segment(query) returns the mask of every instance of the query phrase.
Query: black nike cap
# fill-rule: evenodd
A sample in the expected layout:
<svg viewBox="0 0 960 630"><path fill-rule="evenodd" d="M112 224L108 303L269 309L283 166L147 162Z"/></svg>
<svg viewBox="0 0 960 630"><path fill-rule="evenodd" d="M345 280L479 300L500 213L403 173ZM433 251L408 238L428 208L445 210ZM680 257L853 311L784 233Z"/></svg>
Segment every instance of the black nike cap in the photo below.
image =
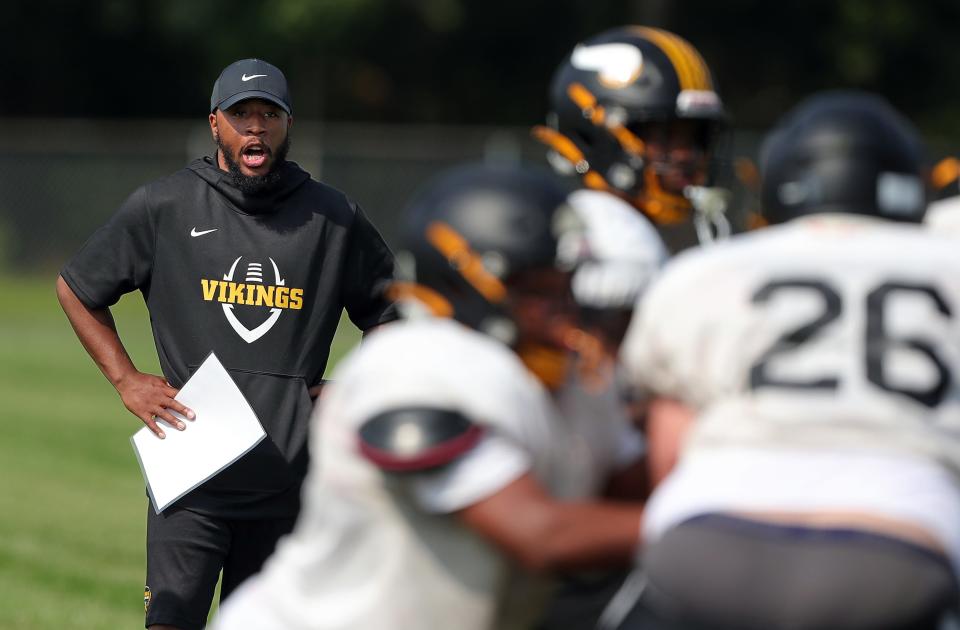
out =
<svg viewBox="0 0 960 630"><path fill-rule="evenodd" d="M243 100L254 98L260 98L271 102L284 109L290 115L292 111L286 78L278 68L265 61L258 59L244 59L233 63L226 67L215 82L211 97L211 113L217 109L226 109Z"/></svg>

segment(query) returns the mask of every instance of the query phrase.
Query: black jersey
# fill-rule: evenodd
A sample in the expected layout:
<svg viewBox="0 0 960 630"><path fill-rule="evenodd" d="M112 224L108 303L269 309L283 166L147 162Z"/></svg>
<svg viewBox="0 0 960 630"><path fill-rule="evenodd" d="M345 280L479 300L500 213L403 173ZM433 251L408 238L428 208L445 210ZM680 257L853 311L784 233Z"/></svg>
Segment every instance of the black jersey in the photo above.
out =
<svg viewBox="0 0 960 630"><path fill-rule="evenodd" d="M321 380L342 309L362 331L395 318L395 312L385 294L393 275L393 256L381 237L357 206L341 192L313 180L293 162L280 164L280 183L264 195L244 195L211 158L204 158L165 178L138 188L62 270L62 277L88 308L111 307L125 293L139 289L146 300L163 375L178 388L213 350L251 403L268 435L255 449L177 504L223 516L234 514L281 515L296 510L298 490L307 465L306 434L312 404L306 389Z"/></svg>

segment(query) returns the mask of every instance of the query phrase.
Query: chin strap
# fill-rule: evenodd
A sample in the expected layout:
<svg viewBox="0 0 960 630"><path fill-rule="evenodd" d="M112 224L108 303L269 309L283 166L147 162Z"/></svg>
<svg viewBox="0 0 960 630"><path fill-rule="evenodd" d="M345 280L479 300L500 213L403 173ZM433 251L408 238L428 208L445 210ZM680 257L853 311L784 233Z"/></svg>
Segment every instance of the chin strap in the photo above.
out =
<svg viewBox="0 0 960 630"><path fill-rule="evenodd" d="M687 186L684 191L684 195L689 199L693 209L693 221L700 244L706 244L729 238L732 231L730 223L726 215L730 200L730 192L721 188L698 186Z"/></svg>

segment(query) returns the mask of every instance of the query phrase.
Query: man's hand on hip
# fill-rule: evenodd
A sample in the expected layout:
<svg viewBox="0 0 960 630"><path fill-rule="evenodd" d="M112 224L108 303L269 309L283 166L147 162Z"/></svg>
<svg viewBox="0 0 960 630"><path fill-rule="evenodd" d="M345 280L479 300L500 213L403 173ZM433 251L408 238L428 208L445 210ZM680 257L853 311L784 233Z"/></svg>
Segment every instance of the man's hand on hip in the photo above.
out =
<svg viewBox="0 0 960 630"><path fill-rule="evenodd" d="M166 435L157 420L162 420L179 430L184 430L187 426L170 412L175 411L190 420L195 418L194 412L174 399L178 391L161 377L137 371L133 371L117 383L117 391L128 410L136 416L155 434L162 439Z"/></svg>

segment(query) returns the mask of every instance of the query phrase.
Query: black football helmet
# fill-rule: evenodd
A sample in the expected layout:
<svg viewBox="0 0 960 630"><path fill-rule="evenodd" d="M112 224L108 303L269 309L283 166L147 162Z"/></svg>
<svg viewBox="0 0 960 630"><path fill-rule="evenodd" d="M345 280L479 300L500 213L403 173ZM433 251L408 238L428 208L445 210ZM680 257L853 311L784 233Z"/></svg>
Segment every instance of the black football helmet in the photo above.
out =
<svg viewBox="0 0 960 630"><path fill-rule="evenodd" d="M525 355L512 308L514 279L526 272L555 269L565 275L563 289L571 312L575 310L569 286L571 272L582 256L585 245L584 228L567 202L567 190L549 173L525 169L476 166L461 167L445 173L426 186L408 207L397 255L398 278L392 290L406 315L425 308L433 315L453 318L469 327L500 340L534 361L537 351ZM554 365L554 377L559 378L563 369L560 361ZM539 355L558 358L554 353L545 351Z"/></svg>
<svg viewBox="0 0 960 630"><path fill-rule="evenodd" d="M761 200L763 217L768 223L780 223L811 213L836 212L871 215L904 222L922 222L926 210L928 193L924 149L918 134L911 124L880 96L856 91L831 91L812 96L790 111L767 137L761 148Z"/></svg>
<svg viewBox="0 0 960 630"><path fill-rule="evenodd" d="M693 210L702 208L715 221L722 216L726 195L707 187L711 178L711 154L719 131L725 124L726 114L707 64L692 45L668 31L640 26L630 26L611 29L578 44L555 72L550 90L547 126L534 127L533 136L550 147L549 161L560 172L578 175L586 187L611 192L626 199L658 224L674 224L688 221ZM695 171L696 185L683 186L682 190L671 190L661 176L671 165L666 158L649 152L645 140L655 123L674 124L679 120L693 123L693 142L698 154L694 162L683 167Z"/></svg>

